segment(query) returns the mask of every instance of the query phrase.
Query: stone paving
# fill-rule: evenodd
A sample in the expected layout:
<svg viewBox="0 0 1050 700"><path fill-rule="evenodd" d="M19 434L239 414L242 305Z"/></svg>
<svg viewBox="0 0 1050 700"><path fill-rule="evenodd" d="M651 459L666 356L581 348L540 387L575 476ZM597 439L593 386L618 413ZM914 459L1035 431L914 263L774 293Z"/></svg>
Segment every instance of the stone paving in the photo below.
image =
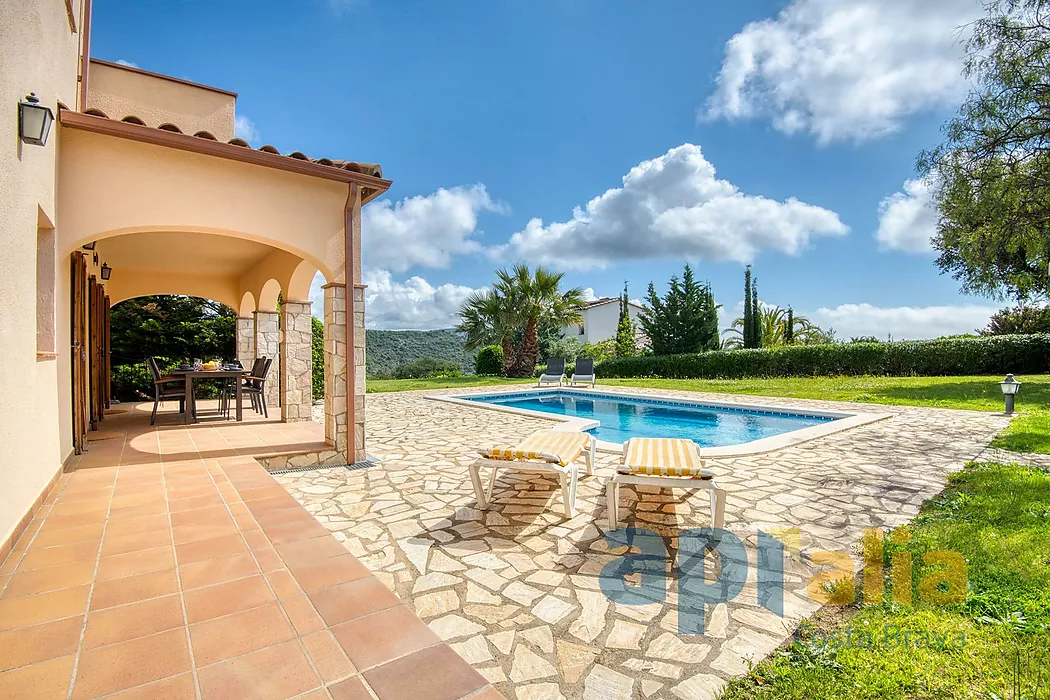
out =
<svg viewBox="0 0 1050 700"><path fill-rule="evenodd" d="M670 576L666 598L635 607L610 602L599 589L599 573L623 548L611 552L604 541L606 511L603 487L619 456L599 453L595 475L581 479L577 496L578 515L569 521L560 514L560 497L554 478L502 471L488 512L477 510L467 470L478 444L495 441L513 443L550 421L433 401L416 392L367 396L367 450L379 466L360 470L326 469L278 476L278 480L438 634L509 698L610 700L618 698L706 699L715 697L728 679L741 674L785 641L800 620L820 607L806 594L806 585L816 571L811 554L822 549L855 554L863 528L891 528L912 519L922 501L941 491L946 476L977 456L1009 420L1000 414L662 391L637 392L743 403L891 413L893 418L763 455L710 462L728 496L725 526L744 541L751 568L745 589L730 602L707 607L705 635L679 634L677 584ZM627 522L659 532L674 560L679 530L710 525L709 504L704 494L621 487L621 509ZM788 545L784 618L759 607L755 574L757 531L775 533L798 527L798 536L781 535Z"/></svg>

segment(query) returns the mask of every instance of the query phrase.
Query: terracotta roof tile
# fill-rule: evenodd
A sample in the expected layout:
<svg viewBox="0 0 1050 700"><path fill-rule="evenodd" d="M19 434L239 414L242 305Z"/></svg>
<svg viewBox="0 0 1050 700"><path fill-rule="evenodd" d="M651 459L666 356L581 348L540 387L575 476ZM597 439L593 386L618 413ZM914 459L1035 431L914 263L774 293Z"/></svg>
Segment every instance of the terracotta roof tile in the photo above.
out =
<svg viewBox="0 0 1050 700"><path fill-rule="evenodd" d="M379 178L383 178L381 165L374 163L367 163L325 158L312 158L299 151L283 154L274 146L268 144L256 149L260 151L326 166L363 174ZM145 126L149 126L140 118L135 115L126 115L119 121ZM174 124L166 123L155 127L150 127L177 133L186 133ZM109 115L96 108L91 108L83 112L89 115L111 119ZM226 143L241 147L252 148L246 140L239 138L233 138ZM219 140L208 131L198 131L192 136L217 141Z"/></svg>

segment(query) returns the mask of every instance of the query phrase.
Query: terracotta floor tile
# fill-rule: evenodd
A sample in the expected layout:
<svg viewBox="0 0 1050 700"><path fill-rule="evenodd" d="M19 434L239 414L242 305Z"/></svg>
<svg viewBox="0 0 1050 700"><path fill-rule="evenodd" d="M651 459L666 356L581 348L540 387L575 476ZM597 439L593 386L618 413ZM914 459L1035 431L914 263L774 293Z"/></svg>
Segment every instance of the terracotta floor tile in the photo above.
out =
<svg viewBox="0 0 1050 700"><path fill-rule="evenodd" d="M105 498L57 503L52 507L51 516L66 517L64 516L95 514L105 514L109 509L109 499L107 495Z"/></svg>
<svg viewBox="0 0 1050 700"><path fill-rule="evenodd" d="M0 672L76 653L84 621L83 617L72 617L67 619L6 632L0 632Z"/></svg>
<svg viewBox="0 0 1050 700"><path fill-rule="evenodd" d="M154 529L139 532L117 535L112 535L108 530L102 545L102 556L107 556L172 545L172 537L170 531L166 529Z"/></svg>
<svg viewBox="0 0 1050 700"><path fill-rule="evenodd" d="M309 592L341 583L356 580L372 574L353 554L346 553L340 556L304 564L295 564L289 567L303 589Z"/></svg>
<svg viewBox="0 0 1050 700"><path fill-rule="evenodd" d="M168 501L168 508L172 513L209 507L223 507L224 503L216 491L214 495L200 496Z"/></svg>
<svg viewBox="0 0 1050 700"><path fill-rule="evenodd" d="M90 584L94 575L95 561L91 560L67 565L31 570L12 575L0 598L10 598Z"/></svg>
<svg viewBox="0 0 1050 700"><path fill-rule="evenodd" d="M239 533L216 538L176 545L176 554L180 565L208 559L222 558L238 554L248 554L248 549Z"/></svg>
<svg viewBox="0 0 1050 700"><path fill-rule="evenodd" d="M264 572L269 572L281 569L285 567L285 562L277 553L276 549L269 547L254 551L254 555L259 565Z"/></svg>
<svg viewBox="0 0 1050 700"><path fill-rule="evenodd" d="M91 698L126 689L189 671L191 664L185 631L182 627L147 637L142 637L96 649L83 651L80 657L72 698Z"/></svg>
<svg viewBox="0 0 1050 700"><path fill-rule="evenodd" d="M289 698L320 686L320 682L297 643L293 641L258 651L198 670L202 700L238 700L246 698Z"/></svg>
<svg viewBox="0 0 1050 700"><path fill-rule="evenodd" d="M260 607L191 625L190 632L194 658L198 668L293 639L295 634L280 608L275 604Z"/></svg>
<svg viewBox="0 0 1050 700"><path fill-rule="evenodd" d="M227 522L220 524L211 523L176 526L173 529L175 544L180 545L223 537L240 536L240 531L230 517Z"/></svg>
<svg viewBox="0 0 1050 700"><path fill-rule="evenodd" d="M241 498L250 506L251 502L270 498L279 497L288 493L280 484L273 483L272 485L246 489L238 489Z"/></svg>
<svg viewBox="0 0 1050 700"><path fill-rule="evenodd" d="M178 593L178 582L174 568L125 577L109 581L97 581L90 600L90 610L93 611Z"/></svg>
<svg viewBox="0 0 1050 700"><path fill-rule="evenodd" d="M304 520L292 522L280 525L268 526L263 525L262 529L271 542L275 545L321 537L329 535L329 531L314 518L308 516Z"/></svg>
<svg viewBox="0 0 1050 700"><path fill-rule="evenodd" d="M365 672L363 676L381 700L392 700L404 698L426 698L430 700L456 700L487 685L485 679L447 645L441 644L415 653Z"/></svg>
<svg viewBox="0 0 1050 700"><path fill-rule="evenodd" d="M347 553L346 549L340 542L330 535L323 537L278 545L274 548L289 567L298 563L308 563L343 555Z"/></svg>
<svg viewBox="0 0 1050 700"><path fill-rule="evenodd" d="M339 624L401 604L401 600L387 588L378 578L369 577L310 592L308 596L325 622L330 626Z"/></svg>
<svg viewBox="0 0 1050 700"><path fill-rule="evenodd" d="M169 516L165 513L164 513L123 520L111 521L107 524L106 535L115 537L137 533L142 533L158 529L165 530L170 529Z"/></svg>
<svg viewBox="0 0 1050 700"><path fill-rule="evenodd" d="M330 683L355 673L356 669L329 630L322 630L302 638L302 642L306 648L308 654L324 681Z"/></svg>
<svg viewBox="0 0 1050 700"><path fill-rule="evenodd" d="M357 668L363 670L433 645L441 641L407 606L400 605L390 609L334 627L332 632Z"/></svg>
<svg viewBox="0 0 1050 700"><path fill-rule="evenodd" d="M90 649L149 635L183 626L184 622L181 601L179 595L170 595L122 606L107 608L89 613L83 643L83 649Z"/></svg>
<svg viewBox="0 0 1050 700"><path fill-rule="evenodd" d="M114 508L109 512L109 521L120 521L134 519L152 515L167 514L167 508L163 501L157 501L138 505L116 508Z"/></svg>
<svg viewBox="0 0 1050 700"><path fill-rule="evenodd" d="M15 700L23 698L32 698L32 700L63 700L67 697L74 664L74 655L67 656L0 673L0 698Z"/></svg>
<svg viewBox="0 0 1050 700"><path fill-rule="evenodd" d="M187 564L182 564L178 568L184 590L188 590L217 584L260 574L259 568L250 554L237 554L232 556L215 559L207 559Z"/></svg>
<svg viewBox="0 0 1050 700"><path fill-rule="evenodd" d="M44 523L37 533L33 540L33 546L38 548L59 545L71 544L88 540L97 540L101 539L104 522L100 521L83 525L75 526L52 525L48 522Z"/></svg>
<svg viewBox="0 0 1050 700"><path fill-rule="evenodd" d="M196 700L196 691L192 674L188 673L133 688L113 695L107 696L106 700Z"/></svg>
<svg viewBox="0 0 1050 700"><path fill-rule="evenodd" d="M160 547L154 549L150 549L109 556L100 558L96 581L103 581L126 577L138 574L175 568L174 551L172 547Z"/></svg>
<svg viewBox="0 0 1050 700"><path fill-rule="evenodd" d="M0 630L7 630L34 625L82 614L86 611L89 586L80 586L67 589L18 598L0 600Z"/></svg>
<svg viewBox="0 0 1050 700"><path fill-rule="evenodd" d="M99 538L71 544L39 548L31 546L19 564L19 571L23 571L65 565L94 559L98 556L99 546Z"/></svg>
<svg viewBox="0 0 1050 700"><path fill-rule="evenodd" d="M328 686L329 693L334 700L372 700L372 696L370 695L359 677L352 677Z"/></svg>
<svg viewBox="0 0 1050 700"><path fill-rule="evenodd" d="M490 686L473 695L471 695L469 700L506 700L505 696L498 691L493 687Z"/></svg>
<svg viewBox="0 0 1050 700"><path fill-rule="evenodd" d="M304 594L291 572L285 569L281 569L266 574L266 578L277 595L279 599L294 598Z"/></svg>
<svg viewBox="0 0 1050 700"><path fill-rule="evenodd" d="M305 635L326 628L325 624L309 599L304 596L284 599L281 604L299 635Z"/></svg>
<svg viewBox="0 0 1050 700"><path fill-rule="evenodd" d="M191 624L273 602L276 600L262 576L255 576L209 587L195 589L184 593L187 618Z"/></svg>
<svg viewBox="0 0 1050 700"><path fill-rule="evenodd" d="M173 527L178 527L190 525L225 525L233 522L228 510L224 507L213 506L199 509L181 511L171 514L171 523Z"/></svg>

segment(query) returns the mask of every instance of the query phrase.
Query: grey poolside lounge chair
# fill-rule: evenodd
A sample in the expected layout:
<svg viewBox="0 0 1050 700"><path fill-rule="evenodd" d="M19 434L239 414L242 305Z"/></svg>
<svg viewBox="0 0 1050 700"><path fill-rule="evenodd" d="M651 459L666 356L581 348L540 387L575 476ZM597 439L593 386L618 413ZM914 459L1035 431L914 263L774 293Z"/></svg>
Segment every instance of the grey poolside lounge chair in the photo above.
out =
<svg viewBox="0 0 1050 700"><path fill-rule="evenodd" d="M549 358L544 372L539 378L537 386L541 386L546 383L556 383L561 387L565 379L565 362L564 358Z"/></svg>
<svg viewBox="0 0 1050 700"><path fill-rule="evenodd" d="M594 358L578 358L570 382L572 386L589 383L594 388L596 381L594 369Z"/></svg>

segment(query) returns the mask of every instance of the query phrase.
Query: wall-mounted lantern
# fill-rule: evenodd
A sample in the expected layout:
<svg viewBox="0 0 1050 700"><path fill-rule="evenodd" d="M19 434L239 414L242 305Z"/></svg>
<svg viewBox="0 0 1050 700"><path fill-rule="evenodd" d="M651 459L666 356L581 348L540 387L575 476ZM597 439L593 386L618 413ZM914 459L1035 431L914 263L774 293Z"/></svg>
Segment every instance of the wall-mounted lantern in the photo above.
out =
<svg viewBox="0 0 1050 700"><path fill-rule="evenodd" d="M82 250L94 251L96 246L96 243L97 242L93 241L89 243L82 246Z"/></svg>
<svg viewBox="0 0 1050 700"><path fill-rule="evenodd" d="M39 104L39 99L31 92L19 105L19 133L22 141L29 144L45 146L54 117L54 115L50 108Z"/></svg>
<svg viewBox="0 0 1050 700"><path fill-rule="evenodd" d="M102 280L107 281L110 279L112 272L112 268L109 267L107 263L103 263L102 267L100 271L101 276Z"/></svg>

